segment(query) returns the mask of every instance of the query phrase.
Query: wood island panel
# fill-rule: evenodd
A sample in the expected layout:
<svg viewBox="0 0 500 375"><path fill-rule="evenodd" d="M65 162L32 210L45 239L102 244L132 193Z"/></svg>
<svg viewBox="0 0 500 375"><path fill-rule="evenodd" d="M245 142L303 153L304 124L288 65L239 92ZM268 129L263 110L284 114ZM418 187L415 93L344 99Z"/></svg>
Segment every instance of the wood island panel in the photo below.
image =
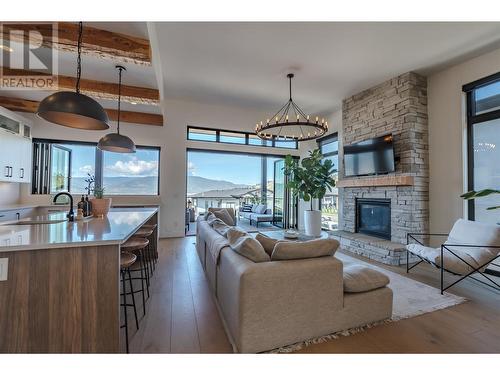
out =
<svg viewBox="0 0 500 375"><path fill-rule="evenodd" d="M8 281L0 281L0 352L5 353L114 353L119 352L119 327L120 323L119 296L119 245L108 245L24 251L3 252L0 256L9 258L8 273Z"/></svg>

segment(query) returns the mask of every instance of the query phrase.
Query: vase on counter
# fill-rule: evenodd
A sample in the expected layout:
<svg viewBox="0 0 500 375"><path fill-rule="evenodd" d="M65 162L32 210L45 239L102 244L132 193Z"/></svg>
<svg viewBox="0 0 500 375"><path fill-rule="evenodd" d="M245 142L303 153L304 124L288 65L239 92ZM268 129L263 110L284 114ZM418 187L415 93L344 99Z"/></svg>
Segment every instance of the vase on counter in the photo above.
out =
<svg viewBox="0 0 500 375"><path fill-rule="evenodd" d="M112 199L110 198L92 198L90 201L92 205L92 212L93 216L104 216L108 213L111 206Z"/></svg>

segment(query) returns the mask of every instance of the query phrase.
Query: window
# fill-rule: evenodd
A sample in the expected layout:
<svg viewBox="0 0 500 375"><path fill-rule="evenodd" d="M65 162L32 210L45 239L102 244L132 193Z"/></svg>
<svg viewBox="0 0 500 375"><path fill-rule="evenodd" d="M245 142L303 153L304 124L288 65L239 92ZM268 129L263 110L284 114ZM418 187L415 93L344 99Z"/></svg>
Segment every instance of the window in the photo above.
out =
<svg viewBox="0 0 500 375"><path fill-rule="evenodd" d="M246 144L246 135L245 133L241 133L231 132L220 131L219 136L219 142L225 143Z"/></svg>
<svg viewBox="0 0 500 375"><path fill-rule="evenodd" d="M498 189L500 185L500 73L463 86L463 89L467 96L467 149L468 171L468 190L480 190L488 188ZM494 223L498 223L498 211L486 209L489 207L498 205L498 196L490 196L468 201L468 216L470 220L474 220Z"/></svg>
<svg viewBox="0 0 500 375"><path fill-rule="evenodd" d="M322 212L322 228L328 230L333 230L338 228L338 189L333 187L332 191L328 191L320 203L320 207ZM331 160L333 164L334 170L333 176L336 182L338 179L338 136L336 132L334 134L321 138L317 140L318 146L323 156L323 160Z"/></svg>
<svg viewBox="0 0 500 375"><path fill-rule="evenodd" d="M33 172L32 194L54 194L61 191L68 191L73 194L86 194L88 174L95 176L96 183L105 187L105 195L159 195L159 167L160 149L155 147L148 147L138 146L135 154L124 154L99 151L94 143L60 141L35 139L34 143Z"/></svg>
<svg viewBox="0 0 500 375"><path fill-rule="evenodd" d="M124 154L108 152L103 152L103 184L106 194L115 195L157 195L159 180L158 174L159 166L159 149L138 148L135 154Z"/></svg>
<svg viewBox="0 0 500 375"><path fill-rule="evenodd" d="M213 142L217 142L217 135L215 130L206 129L200 128L188 128L188 140L207 141Z"/></svg>
<svg viewBox="0 0 500 375"><path fill-rule="evenodd" d="M231 131L194 127L188 127L187 136L187 140L198 141L225 143L237 144L254 146L269 147L292 149L298 149L298 141L282 141L276 142L273 140L262 140L253 133L245 132Z"/></svg>

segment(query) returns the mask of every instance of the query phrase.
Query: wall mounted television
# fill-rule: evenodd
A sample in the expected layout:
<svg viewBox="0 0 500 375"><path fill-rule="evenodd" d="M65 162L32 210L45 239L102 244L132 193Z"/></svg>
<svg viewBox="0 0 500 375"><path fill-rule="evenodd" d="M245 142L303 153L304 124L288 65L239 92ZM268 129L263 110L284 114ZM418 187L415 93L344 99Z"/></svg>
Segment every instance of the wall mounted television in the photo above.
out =
<svg viewBox="0 0 500 375"><path fill-rule="evenodd" d="M374 138L359 142L350 145L344 146L344 176L346 177L385 174L395 171L395 163L392 133L384 136Z"/></svg>

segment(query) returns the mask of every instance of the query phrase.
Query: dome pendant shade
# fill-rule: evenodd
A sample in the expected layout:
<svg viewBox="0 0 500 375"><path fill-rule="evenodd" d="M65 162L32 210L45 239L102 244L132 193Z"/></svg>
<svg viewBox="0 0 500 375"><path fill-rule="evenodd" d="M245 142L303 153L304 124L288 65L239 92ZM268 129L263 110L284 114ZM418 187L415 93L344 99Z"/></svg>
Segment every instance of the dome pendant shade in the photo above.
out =
<svg viewBox="0 0 500 375"><path fill-rule="evenodd" d="M97 146L100 150L121 153L136 153L136 147L133 141L129 137L122 135L118 133L109 133L100 139Z"/></svg>
<svg viewBox="0 0 500 375"><path fill-rule="evenodd" d="M37 113L39 117L56 124L73 128L89 130L104 130L109 129L109 119L107 114L101 105L93 99L85 95L76 92L66 91L61 91L53 94L47 97L40 102Z"/></svg>

